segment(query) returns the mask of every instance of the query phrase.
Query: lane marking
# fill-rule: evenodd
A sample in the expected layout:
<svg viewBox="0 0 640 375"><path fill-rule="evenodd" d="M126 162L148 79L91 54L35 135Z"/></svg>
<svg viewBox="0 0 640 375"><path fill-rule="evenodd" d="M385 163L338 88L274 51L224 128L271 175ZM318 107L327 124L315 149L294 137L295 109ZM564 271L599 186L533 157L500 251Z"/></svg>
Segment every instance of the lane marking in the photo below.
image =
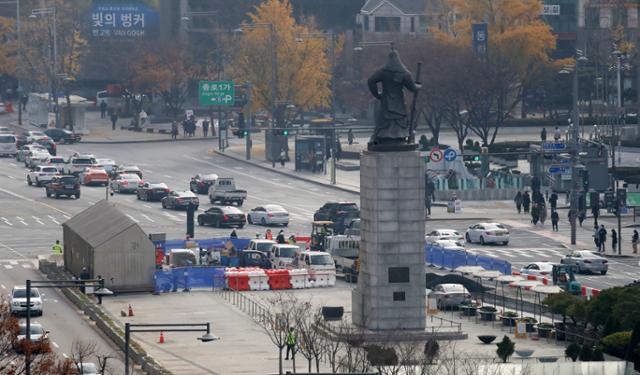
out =
<svg viewBox="0 0 640 375"><path fill-rule="evenodd" d="M63 214L63 215L67 220L71 218L69 215Z"/></svg>
<svg viewBox="0 0 640 375"><path fill-rule="evenodd" d="M8 178L13 179L15 180L16 178L10 175L7 175Z"/></svg>
<svg viewBox="0 0 640 375"><path fill-rule="evenodd" d="M16 250L12 248L1 242L0 243L0 247L2 247L10 251L24 259L27 259L27 257Z"/></svg>
<svg viewBox="0 0 640 375"><path fill-rule="evenodd" d="M11 162L8 164L14 167L18 167L17 166L15 163Z"/></svg>
<svg viewBox="0 0 640 375"><path fill-rule="evenodd" d="M155 221L145 214L142 214L140 215L146 219L151 222L155 222Z"/></svg>
<svg viewBox="0 0 640 375"><path fill-rule="evenodd" d="M4 284L0 284L0 288L5 289L6 289L6 286Z"/></svg>
<svg viewBox="0 0 640 375"><path fill-rule="evenodd" d="M38 222L39 224L44 226L45 225L44 222L42 222L40 218L35 216L32 216L33 219L36 220L37 224Z"/></svg>
<svg viewBox="0 0 640 375"><path fill-rule="evenodd" d="M128 214L125 215L127 216L133 221L136 223L139 223L139 220L135 219L132 215Z"/></svg>
<svg viewBox="0 0 640 375"><path fill-rule="evenodd" d="M23 262L22 267L26 269L30 269L32 268L31 264L25 263L24 264Z"/></svg>
<svg viewBox="0 0 640 375"><path fill-rule="evenodd" d="M5 265L3 266L7 269L13 269L13 266L9 265Z"/></svg>
<svg viewBox="0 0 640 375"><path fill-rule="evenodd" d="M63 357L66 359L68 359L69 358L67 354L66 353L62 353Z"/></svg>
<svg viewBox="0 0 640 375"><path fill-rule="evenodd" d="M165 175L167 174L163 175L164 177L168 178L172 178L172 176L170 175Z"/></svg>
<svg viewBox="0 0 640 375"><path fill-rule="evenodd" d="M10 259L9 264L14 265L18 265L18 262L15 260L11 260Z"/></svg>
<svg viewBox="0 0 640 375"><path fill-rule="evenodd" d="M52 342L52 344L57 350L59 347L59 346L56 342Z"/></svg>
<svg viewBox="0 0 640 375"><path fill-rule="evenodd" d="M4 217L1 217L1 218L5 223L6 224L10 226L13 226L13 224Z"/></svg>
<svg viewBox="0 0 640 375"><path fill-rule="evenodd" d="M151 206L147 204L143 204L144 207L152 209L152 207Z"/></svg>
<svg viewBox="0 0 640 375"><path fill-rule="evenodd" d="M57 221L56 218L50 215L47 216L51 219L49 220L53 221L56 225L60 225L60 222Z"/></svg>
<svg viewBox="0 0 640 375"><path fill-rule="evenodd" d="M10 195L16 198L35 203L39 204L56 211L64 215L68 218L70 218L70 214L58 208L43 202L37 201L33 199L3 188L0 188L0 192Z"/></svg>

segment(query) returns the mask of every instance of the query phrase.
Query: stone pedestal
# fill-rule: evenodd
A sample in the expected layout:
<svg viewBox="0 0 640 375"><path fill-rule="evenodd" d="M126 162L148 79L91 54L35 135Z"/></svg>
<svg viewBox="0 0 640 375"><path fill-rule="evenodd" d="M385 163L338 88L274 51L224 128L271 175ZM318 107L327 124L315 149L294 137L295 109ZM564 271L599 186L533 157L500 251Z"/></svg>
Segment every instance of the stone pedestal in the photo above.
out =
<svg viewBox="0 0 640 375"><path fill-rule="evenodd" d="M424 251L425 221L424 194L425 188L425 164L416 151L390 152L379 152L365 151L361 158L361 216L360 269L357 286L352 295L352 320L355 325L371 330L423 330L426 324L425 271L425 255Z"/></svg>

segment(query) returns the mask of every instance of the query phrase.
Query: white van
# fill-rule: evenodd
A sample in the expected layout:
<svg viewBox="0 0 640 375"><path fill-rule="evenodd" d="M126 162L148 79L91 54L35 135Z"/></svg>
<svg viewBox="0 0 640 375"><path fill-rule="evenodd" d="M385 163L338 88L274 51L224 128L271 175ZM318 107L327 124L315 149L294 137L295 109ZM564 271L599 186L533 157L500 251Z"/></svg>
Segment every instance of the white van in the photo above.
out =
<svg viewBox="0 0 640 375"><path fill-rule="evenodd" d="M291 267L297 255L300 251L300 249L298 246L290 244L274 244L271 248L269 254L269 258L272 263L273 267L279 269Z"/></svg>
<svg viewBox="0 0 640 375"><path fill-rule="evenodd" d="M335 263L332 257L329 253L325 252L317 251L305 251L300 253L296 259L297 262L294 262L294 266L300 268L304 268L310 271L322 271L331 272L335 273Z"/></svg>
<svg viewBox="0 0 640 375"><path fill-rule="evenodd" d="M0 133L0 156L9 156L11 157L17 155L18 150L16 144L16 137L12 134L8 134Z"/></svg>

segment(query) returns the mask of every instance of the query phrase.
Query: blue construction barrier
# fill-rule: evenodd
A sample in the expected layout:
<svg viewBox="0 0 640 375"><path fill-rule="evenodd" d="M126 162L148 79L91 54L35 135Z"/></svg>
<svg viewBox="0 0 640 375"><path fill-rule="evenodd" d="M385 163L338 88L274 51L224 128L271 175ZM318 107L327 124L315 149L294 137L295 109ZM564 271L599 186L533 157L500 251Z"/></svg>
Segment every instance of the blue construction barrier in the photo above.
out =
<svg viewBox="0 0 640 375"><path fill-rule="evenodd" d="M480 266L487 270L494 270L509 275L511 274L511 266L510 262L493 257L473 254L466 251L460 250L447 249L437 246L429 245L425 247L425 261L428 265L432 265L448 269L453 270L461 266Z"/></svg>
<svg viewBox="0 0 640 375"><path fill-rule="evenodd" d="M251 240L251 238L241 238L219 237L218 238L198 239L190 240L189 243L195 243L197 248L210 249L223 249L228 241L231 241L236 249L245 249ZM165 255L169 255L171 249L183 249L187 247L186 240L166 240L164 241L154 241L155 247L157 249L162 249Z"/></svg>
<svg viewBox="0 0 640 375"><path fill-rule="evenodd" d="M161 270L157 270L154 275L155 293L163 293L187 289L199 289L203 288L210 289L217 289L225 287L224 267L180 267Z"/></svg>

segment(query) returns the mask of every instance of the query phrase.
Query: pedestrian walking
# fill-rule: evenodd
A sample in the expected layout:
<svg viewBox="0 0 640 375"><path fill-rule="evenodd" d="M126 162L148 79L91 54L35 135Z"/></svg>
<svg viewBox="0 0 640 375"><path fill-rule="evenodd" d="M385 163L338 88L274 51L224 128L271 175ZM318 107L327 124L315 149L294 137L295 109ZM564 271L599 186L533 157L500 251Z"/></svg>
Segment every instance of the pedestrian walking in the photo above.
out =
<svg viewBox="0 0 640 375"><path fill-rule="evenodd" d="M53 254L62 254L63 252L63 246L61 245L59 240L56 240L56 241L52 247L52 250Z"/></svg>
<svg viewBox="0 0 640 375"><path fill-rule="evenodd" d="M177 121L173 121L171 127L171 132L172 140L176 140L178 135L178 125Z"/></svg>
<svg viewBox="0 0 640 375"><path fill-rule="evenodd" d="M552 230L557 232L559 229L558 230L559 215L557 211L556 210L552 210L551 214Z"/></svg>
<svg viewBox="0 0 640 375"><path fill-rule="evenodd" d="M599 246L599 251L604 252L606 247L607 232L603 224L601 226L598 232Z"/></svg>
<svg viewBox="0 0 640 375"><path fill-rule="evenodd" d="M348 145L351 146L353 144L354 140L354 135L352 129L349 129L348 132L347 136L348 140Z"/></svg>
<svg viewBox="0 0 640 375"><path fill-rule="evenodd" d="M279 159L281 167L284 168L286 160L286 152L284 148L282 148L279 155Z"/></svg>
<svg viewBox="0 0 640 375"><path fill-rule="evenodd" d="M425 191L425 203L426 215L429 216L431 215L431 197L432 193L430 193L426 188Z"/></svg>
<svg viewBox="0 0 640 375"><path fill-rule="evenodd" d="M289 353L291 353L291 358L293 361L295 354L295 349L297 342L297 334L293 327L289 327L289 330L287 331L286 338L286 343L287 347L285 360L289 360Z"/></svg>
<svg viewBox="0 0 640 375"><path fill-rule="evenodd" d="M599 228L595 226L593 235L594 241L594 242L599 253L600 249L599 232Z"/></svg>
<svg viewBox="0 0 640 375"><path fill-rule="evenodd" d="M557 206L558 196L554 191L548 199L551 209L553 210L557 209Z"/></svg>
<svg viewBox="0 0 640 375"><path fill-rule="evenodd" d="M528 192L526 190L523 195L523 199L522 202L524 213L529 213L530 209L531 202L531 198Z"/></svg>
<svg viewBox="0 0 640 375"><path fill-rule="evenodd" d="M140 123L140 127L143 127L146 123L148 116L146 112L144 109L140 111L139 116Z"/></svg>
<svg viewBox="0 0 640 375"><path fill-rule="evenodd" d="M579 214L578 219L580 227L582 227L583 222L586 218L586 214L585 210L581 210Z"/></svg>
<svg viewBox="0 0 640 375"><path fill-rule="evenodd" d="M107 103L103 100L102 100L99 106L100 110L101 119L103 119L106 117L107 107Z"/></svg>
<svg viewBox="0 0 640 375"><path fill-rule="evenodd" d="M269 240L273 240L273 238L272 234L271 229L267 229L265 233L265 239Z"/></svg>
<svg viewBox="0 0 640 375"><path fill-rule="evenodd" d="M638 243L640 240L639 234L637 230L634 230L633 232L632 239L632 243L633 253L636 254L637 252L638 247Z"/></svg>
<svg viewBox="0 0 640 375"><path fill-rule="evenodd" d="M560 140L561 136L561 132L558 126L556 126L554 132L554 139L557 143Z"/></svg>
<svg viewBox="0 0 640 375"><path fill-rule="evenodd" d="M237 234L235 229L233 229L230 235L230 238L238 238Z"/></svg>
<svg viewBox="0 0 640 375"><path fill-rule="evenodd" d="M23 94L21 98L21 103L23 111L26 111L26 108L28 101L29 98L27 94Z"/></svg>
<svg viewBox="0 0 640 375"><path fill-rule="evenodd" d="M599 209L597 206L593 206L592 209L592 215L594 219L594 228L597 229L598 227L598 225Z"/></svg>
<svg viewBox="0 0 640 375"><path fill-rule="evenodd" d="M532 219L531 222L536 226L539 220L539 207L537 203L534 203L531 208L531 215Z"/></svg>
<svg viewBox="0 0 640 375"><path fill-rule="evenodd" d="M544 203L544 201L541 201L538 205L539 213L538 213L541 224L544 225L545 222L547 217L547 213L546 206Z"/></svg>
<svg viewBox="0 0 640 375"><path fill-rule="evenodd" d="M202 126L203 136L206 137L207 137L209 128L209 121L205 119L205 120L202 121Z"/></svg>
<svg viewBox="0 0 640 375"><path fill-rule="evenodd" d="M546 142L547 137L547 133L546 128L543 127L543 128L540 135L541 139L542 142Z"/></svg>
<svg viewBox="0 0 640 375"><path fill-rule="evenodd" d="M112 108L110 116L110 120L112 124L112 130L116 130L116 126L118 118L117 110L113 109Z"/></svg>
<svg viewBox="0 0 640 375"><path fill-rule="evenodd" d="M618 237L617 233L615 229L612 229L611 232L612 248L612 252L614 252L615 253L618 246Z"/></svg>
<svg viewBox="0 0 640 375"><path fill-rule="evenodd" d="M286 242L283 230L280 230L276 238L276 242L279 244L285 244Z"/></svg>
<svg viewBox="0 0 640 375"><path fill-rule="evenodd" d="M523 196L521 192L519 190L514 198L514 200L516 207L517 211L520 215L522 208L523 200Z"/></svg>

